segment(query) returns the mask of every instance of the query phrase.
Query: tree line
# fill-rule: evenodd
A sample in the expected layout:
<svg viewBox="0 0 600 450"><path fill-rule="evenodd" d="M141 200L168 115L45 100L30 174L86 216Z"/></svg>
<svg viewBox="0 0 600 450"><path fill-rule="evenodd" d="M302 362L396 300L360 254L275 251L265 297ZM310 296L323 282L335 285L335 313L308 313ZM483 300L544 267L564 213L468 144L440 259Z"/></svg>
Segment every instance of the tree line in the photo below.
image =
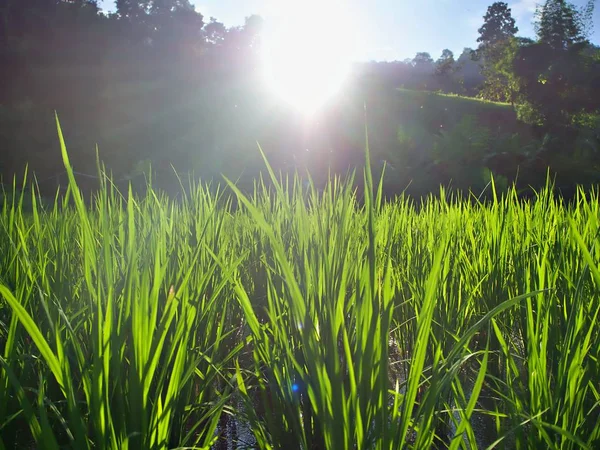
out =
<svg viewBox="0 0 600 450"><path fill-rule="evenodd" d="M587 40L593 27L592 16L595 1L589 1L584 7L578 8L564 0L548 0L538 7L535 16L536 39L517 37L518 29L506 3L496 2L488 8L484 24L480 29L479 46L473 55L480 61L485 79L481 92L482 97L510 102L515 105L522 120L549 130L562 130L586 124L598 132L598 111L600 107L600 51Z"/></svg>
<svg viewBox="0 0 600 450"><path fill-rule="evenodd" d="M52 115L56 110L62 119L74 164L84 171L94 171L95 143L99 143L103 158L118 172L128 172L141 160L158 158L161 153L168 153L175 161L192 145L211 148L219 118L230 111L219 111L221 105L234 106L228 99L228 86L235 86L257 63L257 46L263 20L258 16L249 16L241 26L227 27L215 18L206 18L187 0L116 0L114 13L103 14L95 0L0 0L0 144L4 150L0 159L0 173L9 178L14 173L21 173L26 163L44 177L61 170ZM181 130L194 119L194 135L184 136Z"/></svg>
<svg viewBox="0 0 600 450"><path fill-rule="evenodd" d="M518 37L519 29L506 2L496 2L489 6L479 29L478 45L476 49L466 48L456 61L451 50L445 49L436 61L428 52L418 52L414 58L390 63L371 63L372 72L396 85L405 85L412 89L437 90L480 97L488 100L513 103L516 107L521 119L529 123L551 129L590 120L600 106L600 49L587 41L593 27L592 18L595 1L590 1L583 7L579 8L564 0L548 0L536 8L535 17L536 38Z"/></svg>
<svg viewBox="0 0 600 450"><path fill-rule="evenodd" d="M86 172L95 170L95 144L99 144L103 157L117 173L130 173L141 160L177 162L182 169L214 167L225 148L238 146L252 133L246 131L260 128L259 122L270 123L279 134L270 141L289 146L295 124L277 115L256 90L261 35L264 25L262 17L250 15L242 26L228 27L213 17L206 18L187 0L116 0L114 13L103 14L95 0L0 0L0 128L0 173L6 176L21 172L26 163L39 174L50 176L61 169L51 112L60 112L74 164ZM488 9L479 32L477 49L465 48L457 58L448 48L436 59L424 51L405 61L357 63L356 86L385 90L399 88L447 92L512 103L521 120L544 132L560 136L559 145L564 145L584 131L597 147L600 121L600 51L587 40L592 26L593 0L580 9L564 0L546 0L536 12L536 37L522 38L508 4L496 1ZM271 136L253 136L246 145L254 145L256 138L268 140ZM256 103L264 110L258 113Z"/></svg>

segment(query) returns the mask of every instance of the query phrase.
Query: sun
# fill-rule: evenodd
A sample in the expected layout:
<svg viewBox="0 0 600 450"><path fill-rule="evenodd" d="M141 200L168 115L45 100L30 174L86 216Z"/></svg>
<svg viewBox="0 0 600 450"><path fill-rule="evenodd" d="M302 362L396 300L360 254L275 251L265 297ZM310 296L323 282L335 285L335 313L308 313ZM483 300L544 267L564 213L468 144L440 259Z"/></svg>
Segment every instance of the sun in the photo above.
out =
<svg viewBox="0 0 600 450"><path fill-rule="evenodd" d="M262 50L264 78L268 88L294 107L308 114L315 111L341 88L350 71L353 56L354 46L351 22L347 9L340 0L321 0L297 1L281 0L273 4L272 13L267 22Z"/></svg>

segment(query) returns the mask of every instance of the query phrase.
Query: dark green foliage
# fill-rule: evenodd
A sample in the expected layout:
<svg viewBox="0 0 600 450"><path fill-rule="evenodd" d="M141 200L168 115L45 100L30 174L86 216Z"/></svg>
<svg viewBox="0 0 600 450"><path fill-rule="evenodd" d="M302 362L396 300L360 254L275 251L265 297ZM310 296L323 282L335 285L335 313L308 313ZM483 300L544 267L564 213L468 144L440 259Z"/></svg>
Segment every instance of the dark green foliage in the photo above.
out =
<svg viewBox="0 0 600 450"><path fill-rule="evenodd" d="M47 181L62 171L56 164L56 147L51 125L53 112L58 110L66 123L65 132L72 145L72 162L80 173L95 173L95 144L99 144L101 151L113 174L120 178L127 175L139 160L153 160L155 165L198 166L198 156L216 154L217 138L225 134L221 129L237 106L244 102L232 86L240 84L248 68L256 64L254 47L261 21L250 17L246 26L233 29L218 29L215 21L205 26L203 18L187 0L121 1L115 14L108 16L99 14L94 2L10 0L6 8L0 8L3 34L0 38L0 63L2 67L0 89L0 118L1 174L6 180L22 171L27 162L40 179L46 180L41 187L45 191L55 191L56 181ZM166 147L170 149L168 162L163 161ZM192 149L196 152L190 162Z"/></svg>
<svg viewBox="0 0 600 450"><path fill-rule="evenodd" d="M514 68L519 87L519 94L521 98L531 104L539 113L542 123L549 129L571 124L575 115L579 113L590 113L596 111L600 108L600 100L596 94L596 85L600 75L600 63L588 52L588 48L585 43L573 45L566 49L555 48L548 44L539 43L521 47L515 55Z"/></svg>
<svg viewBox="0 0 600 450"><path fill-rule="evenodd" d="M453 52L448 49L444 49L440 57L435 64L435 74L436 80L442 92L446 92L459 93L464 91L464 80L459 79L456 74L460 69L455 60Z"/></svg>
<svg viewBox="0 0 600 450"><path fill-rule="evenodd" d="M564 0L547 0L542 6L538 7L536 29L540 43L546 44L555 49L567 49L573 45L585 41L591 17L594 7L594 0L589 1L586 7L578 10L574 5Z"/></svg>
<svg viewBox="0 0 600 450"><path fill-rule="evenodd" d="M485 79L480 95L486 99L510 101L514 105L519 119L531 125L540 138L545 135L551 136L552 146L544 146L544 152L551 153L575 151L576 144L584 135L593 148L597 147L598 137L596 122L589 118L600 116L600 98L597 94L600 83L599 51L585 40L590 28L594 2L590 2L584 7L579 9L564 0L548 0L538 8L536 27L539 41L515 37L514 21L509 20L510 10L504 5L494 4L489 8L495 10L495 14L488 13L480 38L481 44L476 55L482 60ZM580 161L583 175L585 161ZM501 24L507 27L503 34Z"/></svg>
<svg viewBox="0 0 600 450"><path fill-rule="evenodd" d="M454 68L455 62L454 55L452 51L448 49L444 49L441 56L436 62L436 74L444 76L449 75Z"/></svg>
<svg viewBox="0 0 600 450"><path fill-rule="evenodd" d="M479 46L473 57L481 62L482 73L486 78L480 95L484 98L495 101L512 101L512 87L509 74L502 63L511 57L508 54L513 43L514 37L518 30L515 25L515 21L511 14L511 10L505 2L497 2L489 7L485 16L483 26L478 30L480 35L477 40Z"/></svg>
<svg viewBox="0 0 600 450"><path fill-rule="evenodd" d="M488 9L484 18L484 24L478 31L480 35L477 40L483 47L489 46L508 39L515 36L518 31L518 27L516 27L514 19L511 14L511 10L505 2L494 2Z"/></svg>
<svg viewBox="0 0 600 450"><path fill-rule="evenodd" d="M536 28L539 40L535 43L526 43L504 57L511 60L519 103L523 103L521 116L560 135L566 132L565 128L575 125L574 117L582 113L600 113L600 98L595 94L600 76L600 66L598 62L598 50L585 42L594 2L589 2L586 8L579 9L564 0L548 0L538 9Z"/></svg>

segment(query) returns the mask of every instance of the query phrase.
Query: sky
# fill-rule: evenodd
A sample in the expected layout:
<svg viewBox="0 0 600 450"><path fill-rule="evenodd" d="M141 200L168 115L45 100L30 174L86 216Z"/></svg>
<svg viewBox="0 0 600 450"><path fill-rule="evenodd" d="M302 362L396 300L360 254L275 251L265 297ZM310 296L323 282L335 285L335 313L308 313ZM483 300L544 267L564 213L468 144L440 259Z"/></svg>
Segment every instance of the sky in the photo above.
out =
<svg viewBox="0 0 600 450"><path fill-rule="evenodd" d="M428 52L436 59L440 56L443 49L448 48L458 56L465 47L476 47L477 31L482 24L486 9L494 0L391 0L346 0L342 2L353 21L353 27L361 44L357 49L355 59L360 60L400 60L413 57L417 52L424 51ZM259 14L268 20L270 7L273 2L280 4L287 0L190 0L205 18L214 17L228 26L240 25L244 23L244 18L253 14ZM532 22L536 4L541 0L507 0L513 16L516 20L520 36L533 37L534 33ZM596 44L600 44L600 4L594 13L595 28L590 40ZM99 4L106 12L114 8L114 0L99 0ZM584 5L588 0L571 0L576 6ZM331 18L332 33L335 29L335 18ZM294 0L294 5L304 4L303 0Z"/></svg>

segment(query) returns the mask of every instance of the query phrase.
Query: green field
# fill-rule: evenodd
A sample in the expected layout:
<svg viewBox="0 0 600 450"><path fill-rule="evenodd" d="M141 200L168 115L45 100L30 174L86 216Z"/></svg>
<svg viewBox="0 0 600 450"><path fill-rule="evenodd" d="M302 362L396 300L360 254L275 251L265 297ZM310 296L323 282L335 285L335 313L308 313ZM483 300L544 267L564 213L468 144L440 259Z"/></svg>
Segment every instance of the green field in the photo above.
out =
<svg viewBox="0 0 600 450"><path fill-rule="evenodd" d="M254 192L245 198L232 184L219 188L192 183L176 200L151 189L144 198L114 190L107 178L91 205L86 205L76 185L63 147L63 155L71 181L69 192L52 207L43 209L35 196L27 199L16 194L1 207L0 220L0 448L147 449L225 447L224 428L249 426L258 448L305 449L496 448L596 448L600 442L599 406L600 210L598 192L580 193L569 207L542 190L534 200L519 200L514 190L483 205L444 194L417 204L403 198L383 204L368 169L364 178L366 198L359 204L348 180L332 179L321 193L295 178L278 182L272 173L269 187L258 180ZM30 212L23 210L25 201L33 203Z"/></svg>

